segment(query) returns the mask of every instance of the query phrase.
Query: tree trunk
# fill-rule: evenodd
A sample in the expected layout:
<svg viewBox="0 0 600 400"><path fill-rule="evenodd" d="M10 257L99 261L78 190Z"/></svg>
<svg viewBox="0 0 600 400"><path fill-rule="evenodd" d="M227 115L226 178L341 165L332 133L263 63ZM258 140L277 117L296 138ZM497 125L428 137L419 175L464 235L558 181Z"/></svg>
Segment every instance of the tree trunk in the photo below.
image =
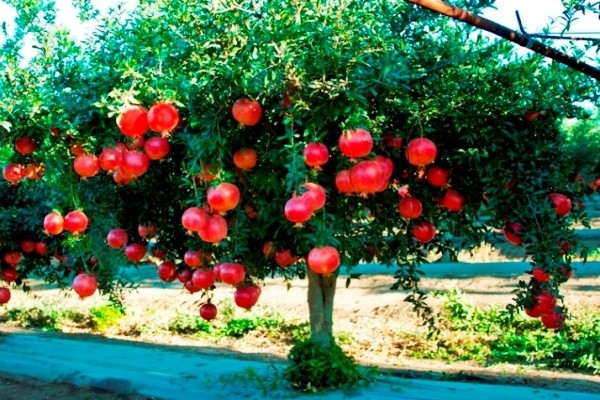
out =
<svg viewBox="0 0 600 400"><path fill-rule="evenodd" d="M311 341L317 345L324 349L330 348L333 342L332 330L333 326L333 306L338 270L329 275L324 275L316 273L307 267L308 285L308 299L311 335Z"/></svg>

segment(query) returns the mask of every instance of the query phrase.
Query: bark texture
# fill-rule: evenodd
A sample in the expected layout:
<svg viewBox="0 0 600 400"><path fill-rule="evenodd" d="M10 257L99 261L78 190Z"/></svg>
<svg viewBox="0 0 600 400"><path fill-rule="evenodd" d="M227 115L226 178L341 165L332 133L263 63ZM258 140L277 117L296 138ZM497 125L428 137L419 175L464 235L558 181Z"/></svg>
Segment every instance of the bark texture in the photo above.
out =
<svg viewBox="0 0 600 400"><path fill-rule="evenodd" d="M308 284L308 300L310 321L311 333L311 341L315 344L325 349L330 348L333 342L333 306L338 272L328 275L324 275L313 272L310 268L307 268Z"/></svg>

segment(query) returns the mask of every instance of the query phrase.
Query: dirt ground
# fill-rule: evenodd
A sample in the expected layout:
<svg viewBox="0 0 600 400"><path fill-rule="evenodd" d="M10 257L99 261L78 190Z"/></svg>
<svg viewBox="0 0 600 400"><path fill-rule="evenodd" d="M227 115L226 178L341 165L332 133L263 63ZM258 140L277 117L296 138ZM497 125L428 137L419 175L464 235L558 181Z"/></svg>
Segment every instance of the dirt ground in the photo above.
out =
<svg viewBox="0 0 600 400"><path fill-rule="evenodd" d="M409 377L454 378L485 382L519 384L557 389L583 391L600 393L600 377L590 375L556 371L541 371L522 365L499 365L484 367L472 363L448 364L441 362L407 358L405 352L407 344L399 342L397 332L409 330L422 331L417 317L403 300L405 293L389 291L394 279L386 275L371 275L353 281L349 288L345 288L345 278L340 278L335 302L334 321L335 333L352 336L352 343L344 349L364 365L377 365L396 374ZM285 358L290 345L256 332L251 332L241 339L211 337L206 339L189 338L143 328L150 320L154 326L167 322L179 313L195 314L201 301L199 296L184 292L179 284L162 284L154 278L155 268L147 267L140 270L141 286L138 290L127 294L125 300L128 315L118 328L108 332L106 336L117 337L173 345L197 346L211 352L229 349L262 359ZM462 279L425 278L420 286L429 292L461 289L466 300L478 305L497 305L503 307L510 302L518 277L505 278L481 276ZM307 280L294 280L289 290L283 279L267 279L259 303L252 312L258 314L275 310L284 316L286 321L306 321L308 313L306 302ZM93 390L89 392L60 384L29 383L29 378L0 376L0 391L2 399L39 399L66 398L78 400L114 398ZM69 293L34 285L34 291L28 295L15 291L11 307L23 307L38 304L68 304L74 308L87 308L107 301L97 296L82 301ZM575 278L564 286L565 302L575 311L583 307L600 308L600 277ZM233 289L221 285L216 291L214 301L218 306L233 299ZM123 398L129 400L141 400L136 396ZM432 297L429 302L435 306L437 299ZM128 336L133 332L137 333L135 337Z"/></svg>

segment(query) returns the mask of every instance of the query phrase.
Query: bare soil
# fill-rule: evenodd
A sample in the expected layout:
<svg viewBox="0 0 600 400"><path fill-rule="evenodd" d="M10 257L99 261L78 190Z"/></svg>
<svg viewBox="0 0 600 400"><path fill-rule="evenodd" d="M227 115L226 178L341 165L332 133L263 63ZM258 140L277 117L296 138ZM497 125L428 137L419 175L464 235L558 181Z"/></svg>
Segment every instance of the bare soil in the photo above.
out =
<svg viewBox="0 0 600 400"><path fill-rule="evenodd" d="M342 347L362 364L376 365L393 374L418 377L465 379L486 382L519 384L557 389L600 393L600 377L563 371L538 370L527 365L496 365L485 367L472 362L454 363L408 358L407 351L412 344L399 339L399 332L413 331L418 335L425 335L425 330L409 305L403 301L406 293L389 291L394 278L387 275L371 275L353 281L349 287L345 288L345 278L340 278L335 302L334 327L337 335L348 339ZM156 271L155 267L141 267L140 272L141 288L125 295L127 314L118 327L108 330L106 336L173 345L197 346L211 352L231 350L243 353L250 357L268 360L286 357L291 344L270 336L262 330L252 331L240 339L209 337L182 337L156 327L168 325L170 320L180 313L194 315L202 301L199 296L184 292L178 284L162 284L154 278ZM463 291L465 300L478 305L503 307L512 301L512 292L520 277L508 278L480 276L460 279L424 278L420 286L429 292L457 289ZM307 280L294 280L290 287L281 279L276 278L265 281L260 302L251 313L256 314L278 312L287 321L306 321L308 313L306 302ZM31 382L29 378L0 376L0 390L3 399L26 399L67 398L76 400L114 398L93 390L74 389L71 385L36 383L24 386L22 381ZM58 304L76 309L83 309L107 302L99 296L82 301L70 293L34 284L34 292L27 294L16 291L10 307L20 308L41 305L52 307ZM575 278L563 286L565 301L576 314L580 310L600 308L600 277ZM233 289L221 285L216 291L213 301L221 309L231 304ZM82 333L81 327L62 326L60 330ZM441 301L432 296L429 302L434 307ZM129 400L141 400L134 396L122 398ZM246 311L236 310L237 315L243 316Z"/></svg>

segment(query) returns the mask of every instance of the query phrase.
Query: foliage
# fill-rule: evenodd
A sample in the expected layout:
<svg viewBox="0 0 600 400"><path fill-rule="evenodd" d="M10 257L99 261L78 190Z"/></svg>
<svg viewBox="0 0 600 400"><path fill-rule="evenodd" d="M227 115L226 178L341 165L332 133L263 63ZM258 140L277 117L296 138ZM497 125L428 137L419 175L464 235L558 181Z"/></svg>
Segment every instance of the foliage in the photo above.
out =
<svg viewBox="0 0 600 400"><path fill-rule="evenodd" d="M196 316L193 316L188 313L178 313L169 321L167 329L172 332L185 335L196 334L200 332L210 332L210 324Z"/></svg>
<svg viewBox="0 0 600 400"><path fill-rule="evenodd" d="M310 392L317 392L325 389L336 388L353 387L364 381L369 381L375 370L371 368L360 367L353 358L345 354L339 346L335 343L329 348L320 347L308 339L293 346L288 356L290 364L284 371L284 375L292 387L298 390Z"/></svg>
<svg viewBox="0 0 600 400"><path fill-rule="evenodd" d="M110 328L118 326L122 317L124 316L124 312L122 308L116 307L113 304L109 303L89 308L89 312L91 321L91 326L93 330L102 333L106 332Z"/></svg>
<svg viewBox="0 0 600 400"><path fill-rule="evenodd" d="M517 315L511 315L495 307L481 308L466 302L459 291L454 290L443 294L444 301L440 318L443 326L437 343L422 343L413 347L410 354L414 356L452 361L465 360L475 360L487 364L506 363L532 365L542 368L560 368L597 374L600 373L600 350L597 344L600 337L600 316L596 310L585 310L579 318L572 319L564 329L557 333L549 331L543 327L539 321Z"/></svg>

